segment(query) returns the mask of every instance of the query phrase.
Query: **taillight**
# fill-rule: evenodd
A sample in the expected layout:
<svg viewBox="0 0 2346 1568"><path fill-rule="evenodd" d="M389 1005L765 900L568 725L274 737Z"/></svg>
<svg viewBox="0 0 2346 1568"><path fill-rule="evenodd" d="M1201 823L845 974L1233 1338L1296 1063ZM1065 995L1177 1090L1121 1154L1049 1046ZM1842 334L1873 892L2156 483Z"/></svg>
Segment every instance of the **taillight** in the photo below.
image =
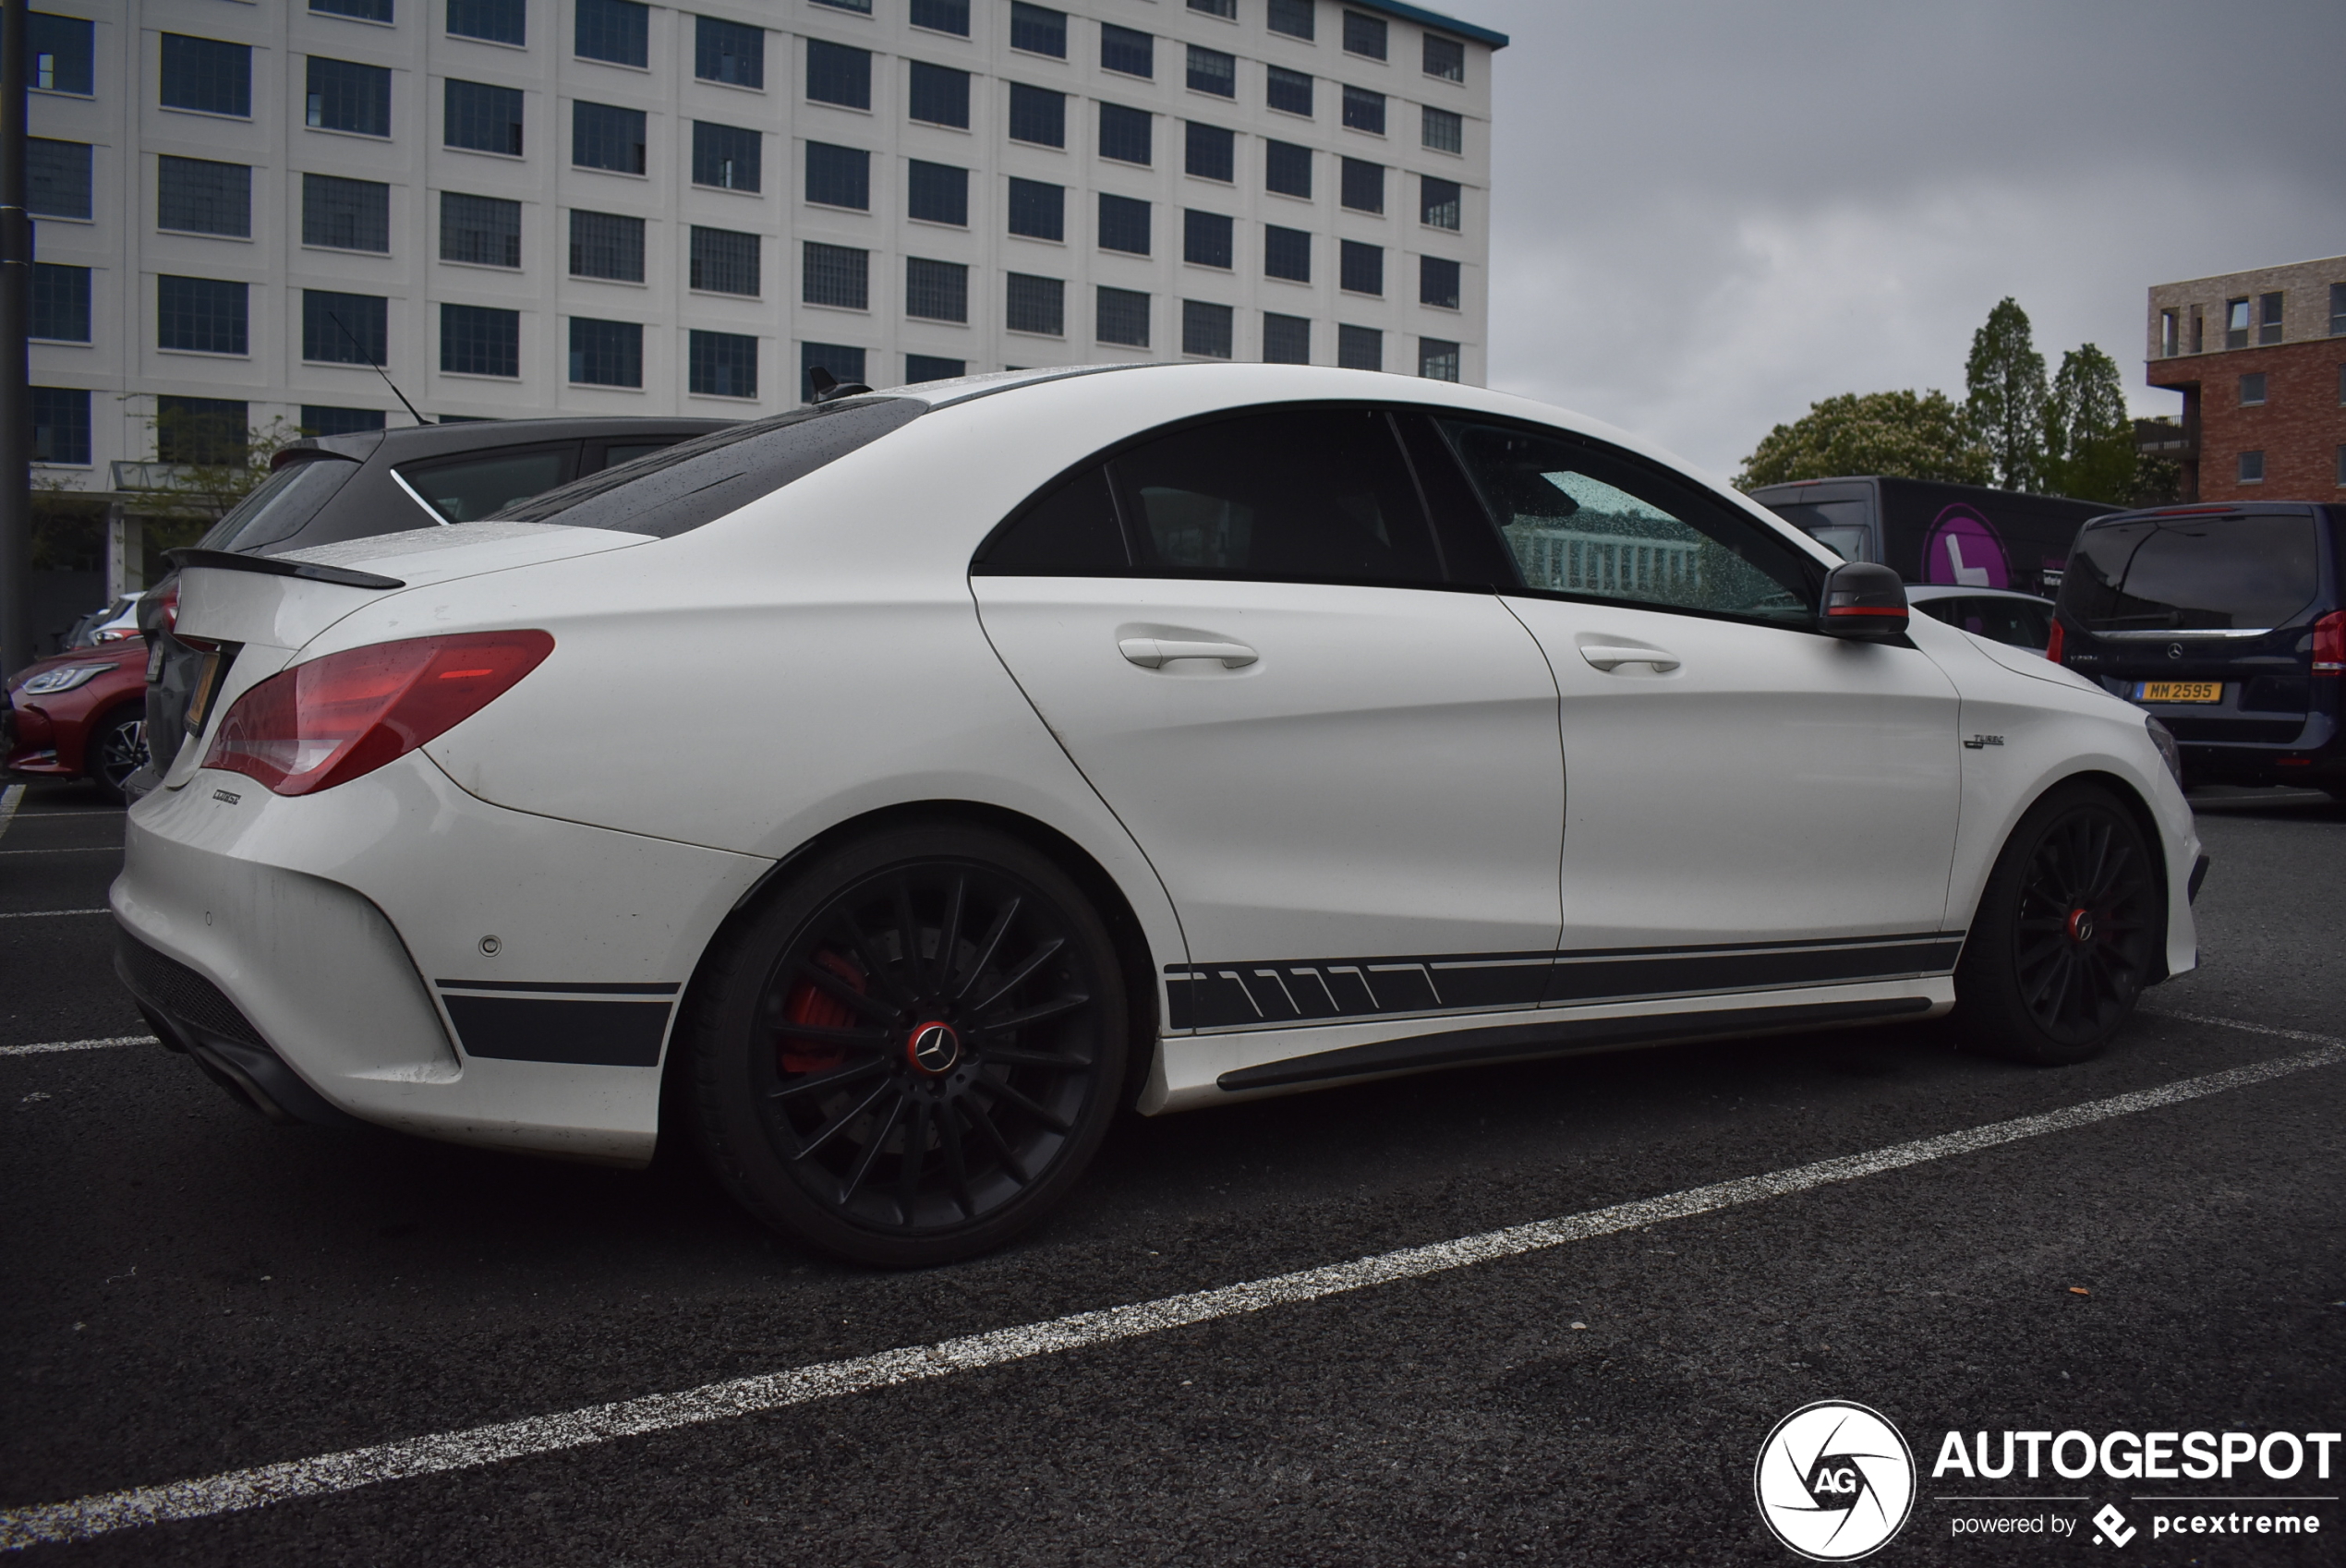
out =
<svg viewBox="0 0 2346 1568"><path fill-rule="evenodd" d="M2316 675L2346 675L2346 610L2332 612L2319 619L2313 628L2312 672Z"/></svg>
<svg viewBox="0 0 2346 1568"><path fill-rule="evenodd" d="M180 585L177 574L174 573L169 583L161 592L156 621L161 630L170 632L175 630L180 601Z"/></svg>
<svg viewBox="0 0 2346 1568"><path fill-rule="evenodd" d="M2056 664L2062 662L2064 647L2064 629L2056 618L2051 623L2049 640L2044 656Z"/></svg>
<svg viewBox="0 0 2346 1568"><path fill-rule="evenodd" d="M555 640L543 630L519 630L429 637L386 643L320 657L261 681L242 695L225 716L202 766L247 774L280 795L300 795L325 790L379 768L452 728L515 684L551 652Z"/></svg>

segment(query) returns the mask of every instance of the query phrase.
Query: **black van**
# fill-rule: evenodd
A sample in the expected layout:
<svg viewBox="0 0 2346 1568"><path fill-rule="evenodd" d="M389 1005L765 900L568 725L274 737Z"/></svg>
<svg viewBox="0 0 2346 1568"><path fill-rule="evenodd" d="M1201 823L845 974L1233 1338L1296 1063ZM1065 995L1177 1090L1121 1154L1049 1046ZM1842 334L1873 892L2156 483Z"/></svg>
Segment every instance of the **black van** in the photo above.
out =
<svg viewBox="0 0 2346 1568"><path fill-rule="evenodd" d="M1796 481L1753 488L1748 495L1847 559L1889 564L1907 583L1961 585L2052 597L2079 525L2090 518L2118 510L2111 505L1972 486L1887 476L1849 476Z"/></svg>
<svg viewBox="0 0 2346 1568"><path fill-rule="evenodd" d="M2189 782L2311 786L2346 800L2346 736L2341 736L2340 675L2346 673L2346 602L2340 551L2346 508L2306 502L2259 502L2169 507L2096 519L2080 531L2058 599L2050 657L2150 711L2174 733Z"/></svg>

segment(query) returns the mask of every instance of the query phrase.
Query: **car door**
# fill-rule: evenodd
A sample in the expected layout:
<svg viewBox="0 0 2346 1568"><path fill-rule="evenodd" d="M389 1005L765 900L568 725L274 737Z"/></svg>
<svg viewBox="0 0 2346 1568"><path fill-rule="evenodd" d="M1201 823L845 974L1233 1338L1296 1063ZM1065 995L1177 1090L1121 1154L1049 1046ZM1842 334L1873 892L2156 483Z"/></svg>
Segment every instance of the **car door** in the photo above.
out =
<svg viewBox="0 0 2346 1568"><path fill-rule="evenodd" d="M1957 692L1919 649L1840 640L1811 630L1821 568L1735 507L1661 466L1578 435L1489 421L1445 417L1441 424L1518 566L1522 587L1506 597L1546 651L1559 690L1567 805L1562 867L1562 941L1551 1000L1732 990L1944 971L1956 947L1941 934L1959 800Z"/></svg>
<svg viewBox="0 0 2346 1568"><path fill-rule="evenodd" d="M1536 1004L1555 941L1562 800L1554 684L1538 646L1490 590L1454 586L1385 414L1323 405L1256 411L1155 433L1079 468L998 532L973 566L973 586L992 643L1068 754L1149 855L1179 911L1192 963L1169 984L1173 1028L1206 1028Z"/></svg>

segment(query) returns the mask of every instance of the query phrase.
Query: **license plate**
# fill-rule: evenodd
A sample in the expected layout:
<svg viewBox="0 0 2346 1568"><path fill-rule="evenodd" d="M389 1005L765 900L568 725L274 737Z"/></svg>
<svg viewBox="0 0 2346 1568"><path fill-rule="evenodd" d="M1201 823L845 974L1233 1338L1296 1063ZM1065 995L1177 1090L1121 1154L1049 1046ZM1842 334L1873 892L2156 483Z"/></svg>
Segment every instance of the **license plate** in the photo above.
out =
<svg viewBox="0 0 2346 1568"><path fill-rule="evenodd" d="M217 650L205 655L193 686L185 723L186 731L190 735L200 733L213 691L220 660Z"/></svg>
<svg viewBox="0 0 2346 1568"><path fill-rule="evenodd" d="M2222 682L2161 681L2137 681L2134 694L2136 701L2177 704L2219 703L2222 697Z"/></svg>

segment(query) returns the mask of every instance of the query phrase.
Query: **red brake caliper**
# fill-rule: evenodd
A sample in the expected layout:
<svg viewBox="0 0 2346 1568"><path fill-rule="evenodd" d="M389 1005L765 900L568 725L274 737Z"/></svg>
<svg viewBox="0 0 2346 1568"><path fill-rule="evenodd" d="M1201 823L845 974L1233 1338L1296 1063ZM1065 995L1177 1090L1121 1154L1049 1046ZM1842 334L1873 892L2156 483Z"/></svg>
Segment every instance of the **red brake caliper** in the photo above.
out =
<svg viewBox="0 0 2346 1568"><path fill-rule="evenodd" d="M846 1028L855 1026L858 1017L845 1003L807 981L801 980L790 992L784 1011L787 1023L823 1028ZM783 1072L800 1073L822 1071L839 1065L844 1053L840 1046L832 1043L792 1038L785 1025L779 1065ZM849 959L827 948L815 955L814 962L849 985L859 995L866 992L865 974Z"/></svg>

